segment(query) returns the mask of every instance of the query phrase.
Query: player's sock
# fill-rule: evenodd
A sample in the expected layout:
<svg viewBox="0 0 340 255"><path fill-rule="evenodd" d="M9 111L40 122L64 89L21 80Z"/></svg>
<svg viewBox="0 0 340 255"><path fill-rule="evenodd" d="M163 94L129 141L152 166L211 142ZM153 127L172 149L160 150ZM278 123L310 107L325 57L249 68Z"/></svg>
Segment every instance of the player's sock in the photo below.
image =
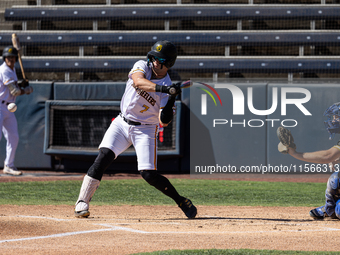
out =
<svg viewBox="0 0 340 255"><path fill-rule="evenodd" d="M76 203L76 205L81 201L87 205L87 209L88 209L88 205L91 200L92 197L99 186L100 182L100 181L91 177L87 175L85 175L80 191L78 199ZM77 208L75 208L78 210L81 210Z"/></svg>
<svg viewBox="0 0 340 255"><path fill-rule="evenodd" d="M159 174L154 170L143 170L145 171L140 171L140 172L142 176L149 184L153 186L164 194L168 196L174 200L177 204L179 204L183 201L184 197L180 196L174 187L167 178Z"/></svg>

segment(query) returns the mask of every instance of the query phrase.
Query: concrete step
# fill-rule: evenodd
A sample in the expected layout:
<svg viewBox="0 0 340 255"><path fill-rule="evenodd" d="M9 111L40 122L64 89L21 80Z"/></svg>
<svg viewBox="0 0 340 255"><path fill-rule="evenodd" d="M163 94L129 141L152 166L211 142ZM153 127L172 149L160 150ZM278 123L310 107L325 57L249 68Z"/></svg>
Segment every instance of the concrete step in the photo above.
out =
<svg viewBox="0 0 340 255"><path fill-rule="evenodd" d="M104 5L106 4L106 0L54 0L54 4L59 5Z"/></svg>
<svg viewBox="0 0 340 255"><path fill-rule="evenodd" d="M33 4L33 1L35 5L36 3L36 1L34 0L35 1L29 0L1 0L0 5L0 10L4 10L4 9L12 7L14 5L26 5Z"/></svg>
<svg viewBox="0 0 340 255"><path fill-rule="evenodd" d="M22 22L18 21L19 22L11 22L5 21L4 14L5 11L4 10L0 10L0 31L3 30L21 30L22 28Z"/></svg>

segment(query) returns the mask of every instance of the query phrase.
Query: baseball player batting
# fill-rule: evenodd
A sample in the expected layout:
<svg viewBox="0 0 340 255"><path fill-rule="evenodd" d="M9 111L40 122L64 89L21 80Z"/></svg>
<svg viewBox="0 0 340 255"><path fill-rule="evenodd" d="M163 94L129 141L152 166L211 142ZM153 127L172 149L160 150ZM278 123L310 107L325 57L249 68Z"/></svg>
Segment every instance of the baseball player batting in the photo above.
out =
<svg viewBox="0 0 340 255"><path fill-rule="evenodd" d="M22 82L18 84L18 80L14 66L16 61L18 61L18 53L17 49L11 46L7 46L3 51L2 55L4 63L0 67L0 128L1 128L5 138L7 140L6 153L6 157L4 163L4 167L3 172L7 174L14 175L22 175L21 171L18 171L14 164L15 155L18 144L19 138L16 116L7 108L11 103L15 103L16 97L21 95L33 93L33 88L29 84L27 80L23 80ZM0 140L2 135L0 131Z"/></svg>
<svg viewBox="0 0 340 255"><path fill-rule="evenodd" d="M337 219L340 219L340 183L339 169L335 169L334 165L339 163L340 153L340 141L334 146L327 150L311 152L297 152L293 137L291 133L288 129L279 126L277 133L280 141L278 148L281 153L287 154L287 153L297 159L308 162L319 164L329 164L330 168L335 172L329 177L325 194L326 200L325 205L319 207L311 210L309 213L312 218L317 219L324 219L325 217L329 217ZM340 133L340 103L335 103L326 110L324 114L328 119L324 122L326 128L330 135L331 140L335 134Z"/></svg>
<svg viewBox="0 0 340 255"><path fill-rule="evenodd" d="M138 165L138 169L143 179L166 195L173 199L182 210L188 218L193 218L197 215L197 210L190 200L182 196L180 196L174 187L167 178L157 173L157 136L160 123L165 127L172 121L174 110L175 97L181 92L180 84L172 84L172 83L167 71L174 65L177 57L177 49L170 41L157 41L147 54L147 61L141 60L135 63L128 76L125 92L122 98L120 107L122 112L115 118L106 132L99 147L99 154L85 176L81 187L80 192L75 208L75 217L87 217L90 215L89 208L89 203L97 188L98 188L104 172L115 159L123 152L133 144L137 155Z"/></svg>

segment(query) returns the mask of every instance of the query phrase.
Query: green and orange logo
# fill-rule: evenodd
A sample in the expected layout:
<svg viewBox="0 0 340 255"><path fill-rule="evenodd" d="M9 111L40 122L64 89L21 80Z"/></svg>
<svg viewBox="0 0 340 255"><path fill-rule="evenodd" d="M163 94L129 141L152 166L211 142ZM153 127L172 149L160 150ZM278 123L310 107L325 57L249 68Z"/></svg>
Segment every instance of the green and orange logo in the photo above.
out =
<svg viewBox="0 0 340 255"><path fill-rule="evenodd" d="M207 95L208 94L211 97L215 105L216 106L217 106L217 102L213 94L214 93L217 98L218 99L221 106L222 106L222 102L220 97L216 90L211 86L207 84L201 82L197 82L200 84L205 86L206 88L202 88L198 87L198 89L200 89L207 93L201 95L201 114L203 115L207 115ZM212 92L208 91L211 90ZM209 89L206 89L207 87Z"/></svg>

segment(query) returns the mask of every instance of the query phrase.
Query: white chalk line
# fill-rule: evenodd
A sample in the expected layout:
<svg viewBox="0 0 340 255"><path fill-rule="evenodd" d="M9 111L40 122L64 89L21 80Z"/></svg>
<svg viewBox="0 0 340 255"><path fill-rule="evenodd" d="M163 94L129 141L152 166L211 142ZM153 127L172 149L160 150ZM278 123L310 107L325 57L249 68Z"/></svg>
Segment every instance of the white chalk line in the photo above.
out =
<svg viewBox="0 0 340 255"><path fill-rule="evenodd" d="M35 240L40 239L53 238L69 236L75 235L92 233L99 232L108 231L112 231L112 228L108 228L110 229L103 229L91 230L75 232L62 233L58 234L43 236L32 237L15 239L1 240L0 239L0 243L13 242L20 241Z"/></svg>
<svg viewBox="0 0 340 255"><path fill-rule="evenodd" d="M108 224L94 224L96 225L108 227L112 228L110 229L113 230L119 230L131 232L138 233L147 234L151 234L155 232L151 232L139 230L134 229L125 227L116 226Z"/></svg>
<svg viewBox="0 0 340 255"><path fill-rule="evenodd" d="M145 234L230 234L249 234L270 233L293 232L315 232L336 231L340 231L340 229L334 228L329 228L310 230L283 230L261 231L222 231L217 233L215 229L214 232L200 231L159 231L153 232L140 230L108 224L92 224L95 225L107 227L109 228L104 229L88 230L84 231L70 232L63 233L44 236L40 236L24 238L12 239L4 240L0 240L0 244L2 243L13 242L34 240L52 238L56 238L70 236L74 235L94 233L98 232L113 231L125 231L134 233ZM43 217L39 216L14 216L17 217L42 218L43 219L56 220L56 218ZM63 218L58 220L64 221ZM71 220L64 220L69 221Z"/></svg>

